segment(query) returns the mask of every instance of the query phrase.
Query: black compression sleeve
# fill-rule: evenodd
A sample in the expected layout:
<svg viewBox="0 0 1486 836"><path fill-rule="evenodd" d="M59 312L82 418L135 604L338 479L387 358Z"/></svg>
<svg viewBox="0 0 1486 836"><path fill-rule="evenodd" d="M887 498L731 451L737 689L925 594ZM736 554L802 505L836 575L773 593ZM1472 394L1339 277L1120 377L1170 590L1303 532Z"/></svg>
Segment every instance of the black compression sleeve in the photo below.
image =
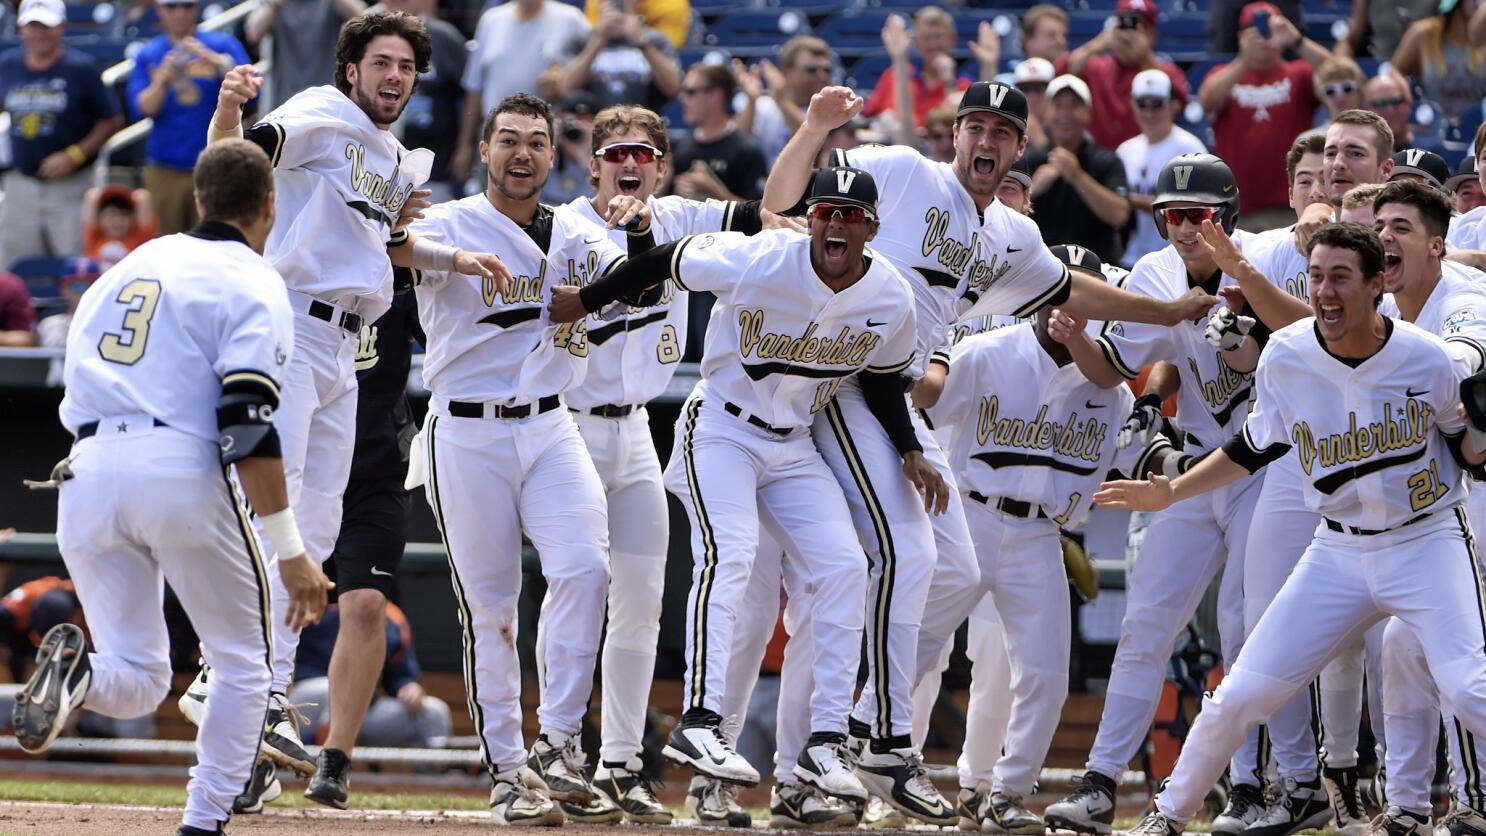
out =
<svg viewBox="0 0 1486 836"><path fill-rule="evenodd" d="M654 235L654 222L643 232L627 232L627 253L630 258L643 254L656 247L656 241Z"/></svg>
<svg viewBox="0 0 1486 836"><path fill-rule="evenodd" d="M1278 443L1271 445L1263 450L1256 450L1251 446L1245 433L1241 431L1224 443L1222 449L1232 461L1246 469L1250 474L1285 455L1291 448L1289 444Z"/></svg>
<svg viewBox="0 0 1486 836"><path fill-rule="evenodd" d="M731 203L731 211L723 231L731 231L740 232L750 236L762 231L762 204L760 199Z"/></svg>
<svg viewBox="0 0 1486 836"><path fill-rule="evenodd" d="M1463 444L1466 436L1465 431L1454 435L1446 434L1441 430L1441 434L1454 461L1470 476L1477 481L1486 480L1486 463L1479 465L1472 465L1466 460L1463 448Z"/></svg>
<svg viewBox="0 0 1486 836"><path fill-rule="evenodd" d="M671 278L673 256L679 252L679 247L690 239L684 238L677 241L653 248L633 257L600 279L582 288L579 295L585 309L590 312L597 311L622 297L638 298L640 291Z"/></svg>
<svg viewBox="0 0 1486 836"><path fill-rule="evenodd" d="M917 438L910 419L907 402L903 390L903 376L898 373L875 373L862 371L858 378L863 397L869 410L886 432L897 451L902 455L923 449Z"/></svg>

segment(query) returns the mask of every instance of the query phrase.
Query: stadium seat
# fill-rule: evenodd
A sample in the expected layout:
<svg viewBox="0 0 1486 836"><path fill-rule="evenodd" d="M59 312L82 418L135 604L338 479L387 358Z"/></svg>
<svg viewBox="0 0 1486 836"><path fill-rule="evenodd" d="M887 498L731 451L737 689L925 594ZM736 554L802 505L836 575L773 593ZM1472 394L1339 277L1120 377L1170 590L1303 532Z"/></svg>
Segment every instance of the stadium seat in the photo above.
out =
<svg viewBox="0 0 1486 836"><path fill-rule="evenodd" d="M863 10L851 13L845 13L828 18L819 25L815 34L823 39L842 57L861 57L878 54L883 50L881 36L882 29L890 12L883 10Z"/></svg>
<svg viewBox="0 0 1486 836"><path fill-rule="evenodd" d="M797 35L810 34L811 28L805 15L794 11L739 11L721 15L707 27L703 40L703 44L733 47L771 47Z"/></svg>
<svg viewBox="0 0 1486 836"><path fill-rule="evenodd" d="M48 256L33 256L20 259L10 265L9 271L22 279L32 297L36 299L50 299L59 297L58 280L66 269L65 259Z"/></svg>
<svg viewBox="0 0 1486 836"><path fill-rule="evenodd" d="M1068 41L1070 45L1082 44L1094 38L1103 31L1112 12L1097 10L1079 11L1075 10L1070 13L1068 32Z"/></svg>
<svg viewBox="0 0 1486 836"><path fill-rule="evenodd" d="M866 56L856 60L844 74L843 84L850 87L870 89L874 88L882 72L890 66L892 60L884 54Z"/></svg>
<svg viewBox="0 0 1486 836"><path fill-rule="evenodd" d="M718 63L729 64L734 55L727 49L712 46L714 47L688 47L681 49L678 53L679 66L683 69L687 69L698 64L709 63Z"/></svg>
<svg viewBox="0 0 1486 836"><path fill-rule="evenodd" d="M1189 88L1194 98L1203 81L1209 72L1217 66L1231 62L1235 56L1231 55L1220 55L1211 57L1190 65L1187 71Z"/></svg>
<svg viewBox="0 0 1486 836"><path fill-rule="evenodd" d="M762 5L752 0L713 0L694 0L689 4L694 15L708 18L741 9L753 8Z"/></svg>
<svg viewBox="0 0 1486 836"><path fill-rule="evenodd" d="M765 0L764 7L798 12L810 16L821 16L838 12L842 7L842 3L837 0Z"/></svg>

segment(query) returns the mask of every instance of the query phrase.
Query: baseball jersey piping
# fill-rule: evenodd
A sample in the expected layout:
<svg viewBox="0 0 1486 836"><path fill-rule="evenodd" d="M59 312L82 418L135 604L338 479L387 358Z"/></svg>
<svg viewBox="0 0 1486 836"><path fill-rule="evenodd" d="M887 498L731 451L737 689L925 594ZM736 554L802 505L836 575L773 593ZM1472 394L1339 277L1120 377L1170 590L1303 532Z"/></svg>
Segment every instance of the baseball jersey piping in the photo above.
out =
<svg viewBox="0 0 1486 836"><path fill-rule="evenodd" d="M222 472L228 491L228 500L235 518L238 532L243 538L245 550L253 570L255 584L258 594L259 621L264 643L264 663L271 676L273 671L273 640L272 609L266 570L256 533L252 526L247 508L232 477L230 466L223 466ZM279 556L285 560L290 556Z"/></svg>
<svg viewBox="0 0 1486 836"><path fill-rule="evenodd" d="M706 646L708 602L718 563L718 556L713 529L705 509L698 481L694 450L694 436L701 405L701 398L694 398L686 405L687 415L683 452L688 490L694 506L703 544L702 565L698 578L696 600L693 613L694 630L692 670L692 697L688 708L703 708L706 691Z"/></svg>

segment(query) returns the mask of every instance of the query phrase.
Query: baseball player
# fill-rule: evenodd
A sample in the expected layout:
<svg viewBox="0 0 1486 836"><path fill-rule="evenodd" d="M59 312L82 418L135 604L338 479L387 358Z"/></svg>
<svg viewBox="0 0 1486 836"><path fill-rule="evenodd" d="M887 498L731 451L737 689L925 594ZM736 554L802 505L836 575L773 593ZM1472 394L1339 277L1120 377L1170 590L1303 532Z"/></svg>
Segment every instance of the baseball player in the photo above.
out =
<svg viewBox="0 0 1486 836"><path fill-rule="evenodd" d="M152 712L170 689L169 646L162 609L164 580L174 589L202 642L203 658L216 670L214 708L201 722L180 835L219 834L253 769L270 696L272 634L319 620L331 585L307 555L286 492L274 415L293 345L293 318L280 278L261 254L275 220L273 174L261 150L241 140L210 147L199 158L192 177L202 224L193 231L149 241L103 275L83 298L70 327L61 420L78 441L49 484L60 484L58 544L87 617L96 651L89 653L80 627L62 623L48 632L37 655L38 670L16 697L13 725L22 749L38 754L51 745L77 707L124 719ZM281 558L279 572L289 596L282 625L272 624L267 572L243 494Z"/></svg>
<svg viewBox="0 0 1486 836"><path fill-rule="evenodd" d="M1452 219L1446 241L1448 248L1455 249L1486 250L1486 207L1479 206L1457 217ZM1476 130L1474 145L1478 178L1482 189L1486 191L1486 123Z"/></svg>
<svg viewBox="0 0 1486 836"><path fill-rule="evenodd" d="M1454 173L1445 183L1445 190L1454 195L1456 211L1463 215L1486 204L1486 186L1481 185L1480 168L1477 157L1468 155L1461 159Z"/></svg>
<svg viewBox="0 0 1486 836"><path fill-rule="evenodd" d="M1242 641L1242 560L1259 479L1244 479L1211 496L1184 503L1153 517L1127 584L1128 601L1098 731L1084 777L1068 798L1046 808L1047 826L1085 833L1109 833L1114 810L1114 789L1128 762L1137 754L1156 711L1160 687L1174 638L1187 622L1227 554L1227 566L1219 592L1218 618L1225 659L1233 660ZM1252 395L1250 375L1234 370L1229 353L1212 347L1203 339L1209 316L1168 329L1109 321L1097 341L1103 356L1089 361L1074 355L1087 377L1105 385L1136 378L1141 367L1160 360L1172 364L1175 374L1152 375L1122 433L1128 438L1143 438L1157 425L1161 402L1176 393L1186 454L1197 455L1211 451L1244 420ZM1220 270L1200 238L1201 222L1210 220L1231 232L1236 224L1238 192L1231 169L1221 159L1205 153L1175 156L1160 172L1153 208L1158 232L1172 244L1139 260L1125 284L1132 291L1173 300L1194 286L1212 293L1235 281ZM1235 758L1233 776L1257 774L1258 737ZM1237 810L1230 809L1214 823L1215 830L1227 824ZM1258 351L1250 338L1231 354Z"/></svg>
<svg viewBox="0 0 1486 836"><path fill-rule="evenodd" d="M392 288L388 243L393 260L406 267L452 266L460 272L490 277L502 285L510 277L496 257L426 243L395 229L406 207L413 212L422 200L405 207L417 185L427 179L432 154L423 150L408 153L388 130L411 98L418 72L428 70L431 48L428 33L419 18L400 13L375 12L347 21L339 37L334 86L315 87L297 94L244 134L241 106L256 95L263 82L250 65L237 67L225 75L209 129L209 142L245 136L266 151L276 170L277 219L264 254L284 279L295 316L293 361L285 373L282 405L276 414L291 504L305 524L306 551L317 564L330 557L339 528L354 443L356 404L355 354L362 323L378 319L388 308ZM317 766L300 744L285 692L292 677L297 634L283 630L275 634L273 700L265 725L265 752L273 761L306 776ZM187 718L200 724L210 687L205 669L179 703ZM276 611L285 607L283 585L272 583Z"/></svg>
<svg viewBox="0 0 1486 836"><path fill-rule="evenodd" d="M855 375L857 392L903 459L897 480L923 495L918 502L942 510L948 491L917 439L902 392L901 374L914 360L913 316L906 282L888 260L863 248L877 231L877 191L871 174L840 167L818 172L809 199L811 237L776 230L750 238L731 232L684 238L636 259L620 273L585 289L562 310L565 319L596 309L633 286L669 277L680 289L710 290L718 295L702 361L703 378L684 407L666 477L667 487L682 500L691 518L695 563L688 613L686 713L668 740L665 754L712 778L746 784L758 782L758 772L735 752L719 727L736 616L756 554L759 521L801 564L799 576L809 587L814 609L810 622L816 683L811 699L811 731L793 772L829 795L866 800L866 792L845 759L846 717L855 680L865 581L845 499L806 429Z"/></svg>
<svg viewBox="0 0 1486 836"><path fill-rule="evenodd" d="M1306 502L1324 516L1315 539L1261 619L1220 687L1204 702L1172 776L1155 801L1156 809L1131 832L1143 836L1170 836L1180 832L1249 730L1309 683L1337 649L1389 614L1400 618L1419 634L1444 703L1455 708L1469 729L1486 729L1486 625L1481 612L1481 581L1464 512L1463 467L1478 469L1486 457L1466 434L1458 400L1468 368L1440 339L1414 326L1382 316L1377 308L1383 291L1384 253L1376 234L1357 224L1322 227L1312 238L1309 290L1315 315L1273 334L1257 368L1257 400L1240 433L1179 478L1106 483L1094 499L1103 505L1153 511L1240 479L1283 455L1295 455L1301 461Z"/></svg>
<svg viewBox="0 0 1486 836"><path fill-rule="evenodd" d="M957 106L955 163L934 163L908 148L869 147L834 153L834 164L861 167L881 183L884 225L878 249L907 275L914 292L920 360L907 371L911 380L922 376L928 354L940 345L950 323L989 312L1025 316L1049 304L1062 304L1077 314L1101 308L1144 321L1177 322L1176 308L1189 307L1194 317L1211 299L1162 302L1125 293L1086 276L1070 279L1066 268L1050 255L1034 223L994 199L1004 174L1025 149L1026 98L1013 87L983 81L971 86ZM932 522L902 485L891 491L896 464L892 449L867 420L860 401L849 387L816 426L817 444L843 486L872 569L868 600L868 678L853 713L852 734L866 746L857 768L869 788L906 814L934 824L952 823L957 818L939 794L922 779L911 737L913 684L937 661L945 641L973 607L979 574L957 490L952 492L949 513ZM778 212L797 204L805 190L811 165L829 132L855 115L864 103L847 88L830 87L813 97L804 123L780 154L766 187L764 206ZM954 589L965 599L956 606L925 607L933 585ZM925 427L918 426L927 457L944 472L942 453Z"/></svg>
<svg viewBox="0 0 1486 836"><path fill-rule="evenodd" d="M431 394L429 415L422 432L425 467L408 481L424 484L447 548L463 637L467 699L494 786L491 805L496 819L505 824L562 823L559 799L587 809L596 795L584 772L578 735L592 683L609 580L606 508L602 485L561 394L583 377L589 346L585 323L550 321L542 310L559 284L581 284L614 268L626 258L604 228L537 202L553 162L553 120L547 103L525 93L504 98L486 118L479 151L489 173L486 192L434 207L411 226L411 234L440 245L467 239L500 251L516 278L504 293L491 278L461 275L449 264L415 273L420 319L429 338L423 376ZM538 735L528 758L521 735L521 675L515 639L522 534L537 547L548 586L545 616L563 630L546 636ZM642 248L652 243L647 229L633 236ZM641 226L649 226L644 205L638 205Z"/></svg>

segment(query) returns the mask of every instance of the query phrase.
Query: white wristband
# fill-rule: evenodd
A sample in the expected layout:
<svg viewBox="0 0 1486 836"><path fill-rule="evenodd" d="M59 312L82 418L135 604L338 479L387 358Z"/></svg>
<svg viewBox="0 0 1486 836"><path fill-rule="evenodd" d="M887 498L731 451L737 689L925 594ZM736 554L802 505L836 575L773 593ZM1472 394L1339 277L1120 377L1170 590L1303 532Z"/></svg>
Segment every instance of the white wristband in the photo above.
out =
<svg viewBox="0 0 1486 836"><path fill-rule="evenodd" d="M439 272L453 272L455 261L459 248L420 238L414 240L411 251L412 264L415 269Z"/></svg>
<svg viewBox="0 0 1486 836"><path fill-rule="evenodd" d="M1186 456L1178 454L1174 449L1166 456L1163 462L1162 472L1165 477L1173 480L1182 474L1181 466Z"/></svg>
<svg viewBox="0 0 1486 836"><path fill-rule="evenodd" d="M292 559L304 554L305 550L292 509L286 506L282 511L260 517L265 535L280 559Z"/></svg>

